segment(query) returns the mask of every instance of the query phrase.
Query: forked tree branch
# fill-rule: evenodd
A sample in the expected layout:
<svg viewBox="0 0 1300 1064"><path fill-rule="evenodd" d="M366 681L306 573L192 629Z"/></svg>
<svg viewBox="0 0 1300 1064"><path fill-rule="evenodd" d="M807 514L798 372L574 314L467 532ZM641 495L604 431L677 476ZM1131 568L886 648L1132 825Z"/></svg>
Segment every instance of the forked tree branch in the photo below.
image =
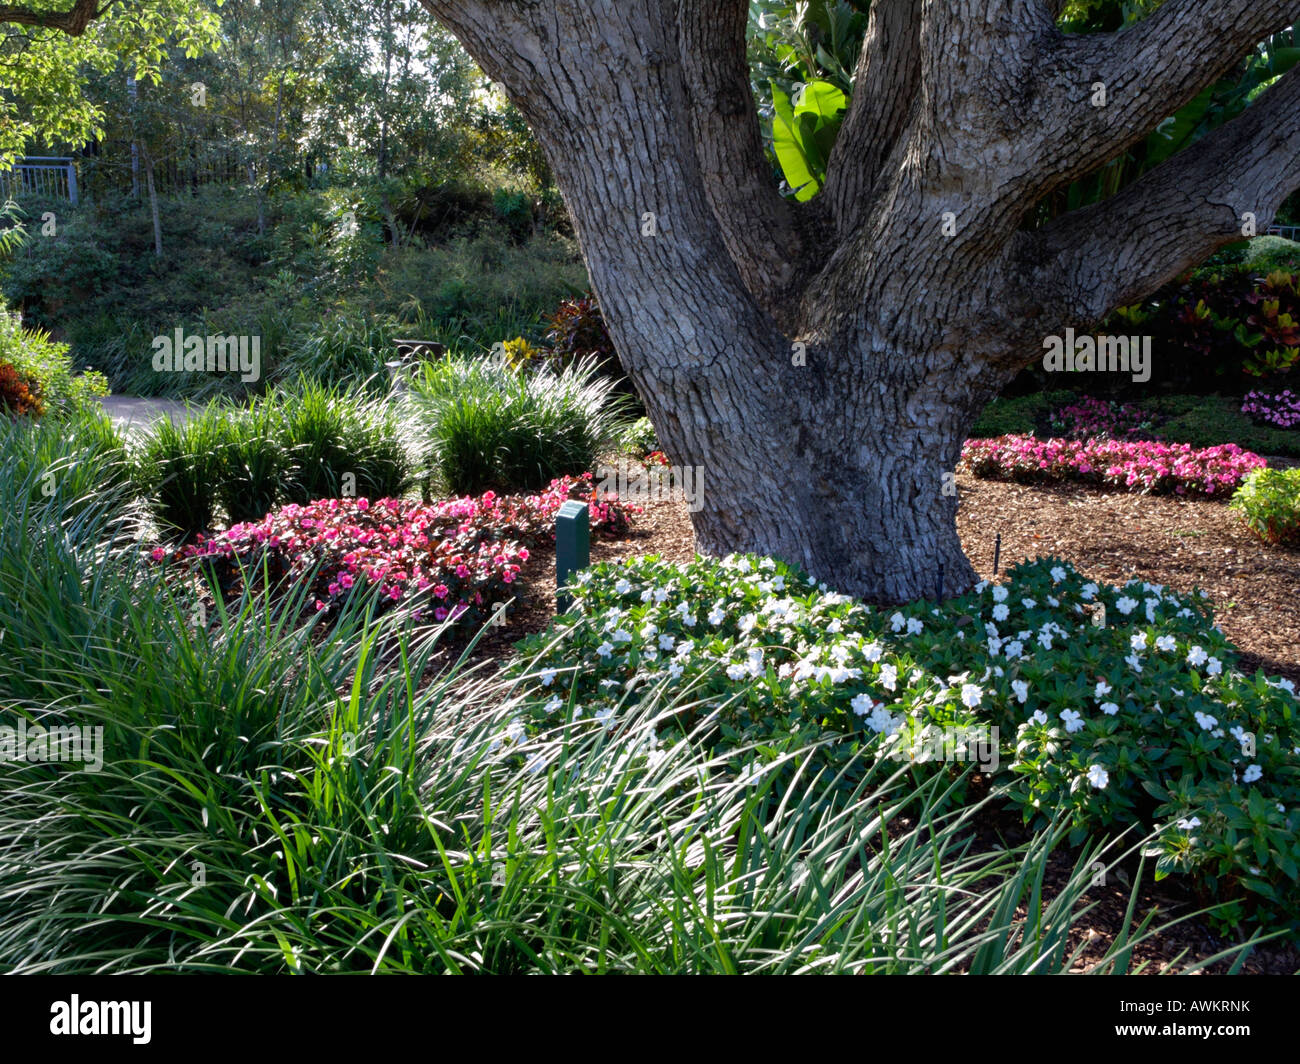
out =
<svg viewBox="0 0 1300 1064"><path fill-rule="evenodd" d="M856 69L854 95L830 158L823 194L839 234L847 234L858 226L868 210L871 192L888 157L908 123L920 86L920 32L922 0L876 0L871 9L868 29Z"/></svg>
<svg viewBox="0 0 1300 1064"><path fill-rule="evenodd" d="M1026 235L1020 249L1028 283L1050 300L1056 299L1077 320L1094 321L1115 307L1135 302L1228 243L1242 239L1247 214L1253 215L1256 228L1262 232L1287 196L1300 187L1300 68L1287 74L1242 114L1160 165L1106 201L1066 214L1033 235Z"/></svg>
<svg viewBox="0 0 1300 1064"><path fill-rule="evenodd" d="M1144 139L1164 120L1236 66L1254 45L1300 19L1299 0L1168 0L1153 13L1131 27L1113 33L1078 35L1055 34L1041 56L1042 82L1032 105L1033 116L1049 131L1037 149L1047 165L1043 184L1035 191L1041 196L1080 177Z"/></svg>
<svg viewBox="0 0 1300 1064"><path fill-rule="evenodd" d="M801 267L808 255L808 239L799 219L798 204L780 195L764 150L756 108L751 88L747 54L748 0L679 0L676 16L685 78L692 89L688 96L701 178L728 250L756 301L780 320L783 309L798 303L790 298L800 281L811 273Z"/></svg>

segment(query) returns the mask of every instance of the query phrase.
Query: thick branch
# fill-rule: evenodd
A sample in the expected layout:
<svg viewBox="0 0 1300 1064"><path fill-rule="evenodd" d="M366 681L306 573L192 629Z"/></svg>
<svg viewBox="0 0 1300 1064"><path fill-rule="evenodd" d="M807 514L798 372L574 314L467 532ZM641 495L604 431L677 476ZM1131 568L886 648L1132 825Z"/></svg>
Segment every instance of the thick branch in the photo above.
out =
<svg viewBox="0 0 1300 1064"><path fill-rule="evenodd" d="M680 0L678 7L679 38L701 177L726 245L753 297L776 317L798 302L791 297L811 272L801 268L809 243L801 228L795 202L780 196L763 148L757 111L751 90L746 48L749 0Z"/></svg>
<svg viewBox="0 0 1300 1064"><path fill-rule="evenodd" d="M1244 113L1159 166L1110 199L1066 215L1034 234L1025 234L1019 252L1028 273L1026 288L1060 301L1074 319L1094 321L1114 307L1134 303L1224 245L1243 238L1244 215L1253 215L1259 232L1269 224L1283 200L1300 186L1300 69L1285 76Z"/></svg>
<svg viewBox="0 0 1300 1064"><path fill-rule="evenodd" d="M828 204L838 232L844 235L857 227L866 213L871 190L904 128L917 101L920 83L920 28L921 0L878 0L872 5L868 29L856 69L854 95L830 159L823 195Z"/></svg>
<svg viewBox="0 0 1300 1064"><path fill-rule="evenodd" d="M0 6L0 23L6 23L58 30L72 37L81 36L88 26L100 13L99 0L76 0L70 11L43 11L20 6Z"/></svg>
<svg viewBox="0 0 1300 1064"><path fill-rule="evenodd" d="M1152 14L1133 26L1114 33L1079 35L1055 34L1042 57L1043 82L1032 107L1050 133L1040 148L1050 178L1040 195L1074 180L1144 139L1162 121L1231 70L1253 46L1298 19L1297 0L1168 0ZM1105 101L1101 106L1095 86L1104 85Z"/></svg>

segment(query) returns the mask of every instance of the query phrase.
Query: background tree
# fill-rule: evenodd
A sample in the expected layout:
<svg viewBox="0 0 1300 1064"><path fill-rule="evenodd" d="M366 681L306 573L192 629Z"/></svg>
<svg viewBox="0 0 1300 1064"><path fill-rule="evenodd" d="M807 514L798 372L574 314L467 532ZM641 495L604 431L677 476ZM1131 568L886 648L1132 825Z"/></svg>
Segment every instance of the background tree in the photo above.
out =
<svg viewBox="0 0 1300 1064"><path fill-rule="evenodd" d="M1238 115L1108 199L1027 229L1038 203L1141 141L1266 38L1290 26L1295 0L1169 0L1126 29L1085 35L1061 31L1061 0L879 0L873 5L849 105L819 194L803 204L781 196L766 158L745 55L749 0L423 0L520 107L546 151L582 241L591 277L618 345L672 460L705 469L706 505L694 518L698 547L713 552L747 548L792 559L843 589L882 601L933 594L940 565L953 592L974 582L955 529L956 500L940 490L975 416L1020 367L1041 356L1043 337L1097 322L1112 306L1133 301L1240 235L1247 212L1264 225L1300 181L1300 77L1287 73Z"/></svg>

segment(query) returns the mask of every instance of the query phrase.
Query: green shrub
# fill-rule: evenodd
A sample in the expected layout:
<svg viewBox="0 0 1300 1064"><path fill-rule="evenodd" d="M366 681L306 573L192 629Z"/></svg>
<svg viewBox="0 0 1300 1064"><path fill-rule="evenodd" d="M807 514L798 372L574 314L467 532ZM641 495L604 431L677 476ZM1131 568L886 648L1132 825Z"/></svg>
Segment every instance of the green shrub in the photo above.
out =
<svg viewBox="0 0 1300 1064"><path fill-rule="evenodd" d="M936 609L932 601L876 610L824 589L795 569L769 559L732 557L678 566L651 559L598 567L579 575L572 609L547 632L522 642L515 676L550 702L534 711L530 726L544 733L580 716L616 728L645 692L689 695L691 706L662 721L663 743L703 718L717 723L712 749L748 782L772 773L794 787L783 753L821 739L816 762L850 792L864 765L883 759L944 779L953 802L962 800L966 769L981 734L998 756L980 764L1029 824L1042 828L1063 818L1076 844L1094 832L1133 825L1159 836L1148 846L1159 873L1185 872L1223 925L1300 926L1300 839L1300 704L1290 683L1239 674L1234 652L1201 600L1134 580L1119 588L1087 583L1066 563L1050 558L1014 568L1003 586L985 583ZM941 740L953 740L968 752L964 758L926 756ZM1105 609L1100 627L1088 615L1099 605ZM1186 826L1198 819L1195 846Z"/></svg>
<svg viewBox="0 0 1300 1064"><path fill-rule="evenodd" d="M584 359L558 372L545 367L515 371L499 363L450 356L423 367L414 382L411 401L425 430L434 475L442 487L454 495L478 495L490 490L506 493L537 491L559 477L593 471L600 457L616 446L623 432L626 401L613 393L613 382L599 375L593 359Z"/></svg>
<svg viewBox="0 0 1300 1064"><path fill-rule="evenodd" d="M60 416L92 403L99 397L108 394L107 382L102 374L91 371L74 375L67 344L53 342L45 331L23 329L21 315L0 307L0 363L12 366L29 384L44 412Z"/></svg>
<svg viewBox="0 0 1300 1064"><path fill-rule="evenodd" d="M1275 545L1300 546L1300 467L1289 469L1260 469L1248 475L1233 497L1230 504L1250 530L1267 543Z"/></svg>
<svg viewBox="0 0 1300 1064"><path fill-rule="evenodd" d="M659 444L655 430L649 418L643 417L632 422L624 435L620 446L622 451L638 458L643 458L648 454L659 449Z"/></svg>
<svg viewBox="0 0 1300 1064"><path fill-rule="evenodd" d="M347 494L368 498L399 497L414 483L414 467L400 428L396 411L380 400L302 380L294 388L279 392L270 400L279 411L279 431L293 465L283 484L283 501L299 503Z"/></svg>
<svg viewBox="0 0 1300 1064"><path fill-rule="evenodd" d="M274 380L294 381L304 376L328 387L343 385L360 388L377 395L386 395L389 385L386 362L395 357L394 330L391 324L364 314L344 313L327 319L289 343L284 357L275 367Z"/></svg>
<svg viewBox="0 0 1300 1064"><path fill-rule="evenodd" d="M271 511L282 496L284 483L294 472L291 452L282 429L281 413L271 402L260 402L245 411L228 413L222 436L217 497L230 524L257 521Z"/></svg>
<svg viewBox="0 0 1300 1064"><path fill-rule="evenodd" d="M111 500L119 510L130 502L130 464L124 443L103 411L92 407L72 411L63 420L46 419L36 423L12 422L0 417L0 451L15 485L34 485L34 494L22 501L23 508L56 501L65 515L74 516L91 505L98 496ZM11 504L16 504L16 496L10 496Z"/></svg>
<svg viewBox="0 0 1300 1064"><path fill-rule="evenodd" d="M148 503L155 518L163 528L187 541L212 528L222 488L226 446L230 439L227 418L231 408L228 402L214 401L190 418L178 423L164 416L150 428L140 441L134 460L138 489Z"/></svg>

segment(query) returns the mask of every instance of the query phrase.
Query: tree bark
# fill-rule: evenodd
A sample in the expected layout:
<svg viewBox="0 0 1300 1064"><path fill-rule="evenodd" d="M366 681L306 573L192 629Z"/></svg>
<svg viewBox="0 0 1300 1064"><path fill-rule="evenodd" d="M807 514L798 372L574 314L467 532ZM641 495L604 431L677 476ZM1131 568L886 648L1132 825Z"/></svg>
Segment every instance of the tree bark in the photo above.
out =
<svg viewBox="0 0 1300 1064"><path fill-rule="evenodd" d="M1154 289L1170 271L1234 238L1228 223L1237 210L1254 210L1261 232L1300 173L1300 101L1293 74L1218 135L1174 158L1110 203L1030 234L1022 224L1040 197L1139 137L1229 67L1255 41L1288 24L1280 0L1170 0L1133 30L1083 39L1059 33L1051 0L877 0L858 69L858 87L821 196L803 206L776 196L745 82L744 0L423 0L518 106L535 131L564 195L610 332L673 464L701 469L704 505L692 518L702 552L752 551L784 557L838 589L881 603L934 596L941 566L945 591L959 594L976 580L955 532L956 498L942 491L975 417L1019 369L1041 355L1044 335L1103 315L1113 297ZM1108 61L1114 108L1099 116L1087 95ZM1134 273L1136 283L1105 280L1114 266ZM1271 173L1262 159L1271 149L1279 163Z"/></svg>

